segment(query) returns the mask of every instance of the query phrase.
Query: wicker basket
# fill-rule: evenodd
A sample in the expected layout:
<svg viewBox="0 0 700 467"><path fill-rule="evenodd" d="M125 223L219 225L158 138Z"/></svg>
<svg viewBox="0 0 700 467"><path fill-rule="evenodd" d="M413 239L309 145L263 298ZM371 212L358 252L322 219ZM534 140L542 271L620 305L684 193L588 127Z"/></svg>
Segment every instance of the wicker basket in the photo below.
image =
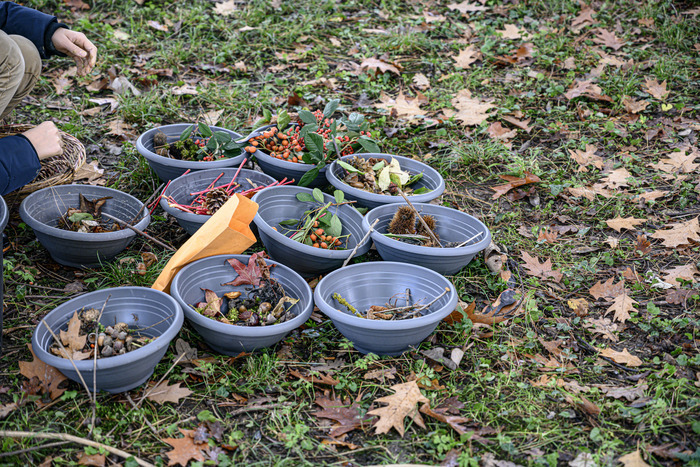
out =
<svg viewBox="0 0 700 467"><path fill-rule="evenodd" d="M49 158L41 161L41 170L35 179L20 189L8 195L12 199L18 200L37 190L47 187L72 183L76 170L82 166L86 161L86 151L84 145L75 137L67 133L60 131L64 144L64 150L62 155ZM24 132L34 126L23 124L16 124L14 125L4 125L0 126L0 138Z"/></svg>

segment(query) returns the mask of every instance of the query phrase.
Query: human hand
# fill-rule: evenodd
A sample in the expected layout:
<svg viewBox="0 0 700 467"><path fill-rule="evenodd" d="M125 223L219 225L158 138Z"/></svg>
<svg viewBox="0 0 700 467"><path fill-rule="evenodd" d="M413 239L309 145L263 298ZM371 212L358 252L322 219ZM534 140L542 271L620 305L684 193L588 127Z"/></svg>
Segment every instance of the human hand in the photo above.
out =
<svg viewBox="0 0 700 467"><path fill-rule="evenodd" d="M69 56L76 62L77 66L78 75L83 76L87 75L95 65L97 56L97 49L93 43L82 33L64 28L60 28L56 30L51 39L54 46L57 50Z"/></svg>
<svg viewBox="0 0 700 467"><path fill-rule="evenodd" d="M32 144L40 160L63 154L63 141L58 129L53 122L47 121L35 127L22 133Z"/></svg>

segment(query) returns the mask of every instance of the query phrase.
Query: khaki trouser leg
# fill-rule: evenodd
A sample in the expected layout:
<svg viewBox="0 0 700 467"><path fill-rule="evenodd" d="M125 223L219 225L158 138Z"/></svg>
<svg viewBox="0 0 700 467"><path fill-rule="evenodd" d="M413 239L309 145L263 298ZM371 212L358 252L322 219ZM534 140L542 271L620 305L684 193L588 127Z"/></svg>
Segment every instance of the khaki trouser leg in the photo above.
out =
<svg viewBox="0 0 700 467"><path fill-rule="evenodd" d="M0 30L0 119L5 118L33 88L40 75L41 69L41 58L36 48L32 42L21 36L9 35Z"/></svg>

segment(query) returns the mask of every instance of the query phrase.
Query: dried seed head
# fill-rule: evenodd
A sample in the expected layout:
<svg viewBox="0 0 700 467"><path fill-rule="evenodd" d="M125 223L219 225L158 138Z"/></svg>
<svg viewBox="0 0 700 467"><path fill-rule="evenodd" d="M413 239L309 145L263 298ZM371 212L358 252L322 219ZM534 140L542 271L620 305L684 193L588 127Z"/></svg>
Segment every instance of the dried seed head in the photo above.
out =
<svg viewBox="0 0 700 467"><path fill-rule="evenodd" d="M164 133L159 131L154 135L153 139L153 143L154 147L163 146L167 144L167 137Z"/></svg>
<svg viewBox="0 0 700 467"><path fill-rule="evenodd" d="M114 328L117 332L128 331L128 326L127 324L123 322L118 322L114 327Z"/></svg>
<svg viewBox="0 0 700 467"><path fill-rule="evenodd" d="M415 211L408 206L400 206L397 210L390 223L388 228L388 232L397 235L415 234L415 224L416 220Z"/></svg>
<svg viewBox="0 0 700 467"><path fill-rule="evenodd" d="M82 319L84 323L93 323L98 319L100 314L99 310L92 308L90 309L84 310L82 313Z"/></svg>

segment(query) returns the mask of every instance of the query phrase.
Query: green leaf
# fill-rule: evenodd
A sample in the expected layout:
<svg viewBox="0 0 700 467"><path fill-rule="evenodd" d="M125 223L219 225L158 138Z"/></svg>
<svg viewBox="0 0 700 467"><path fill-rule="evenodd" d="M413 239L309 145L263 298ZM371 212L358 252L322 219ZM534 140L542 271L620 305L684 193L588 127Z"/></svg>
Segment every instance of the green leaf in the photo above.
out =
<svg viewBox="0 0 700 467"><path fill-rule="evenodd" d="M342 234L342 223L338 216L334 215L331 217L330 226L326 230L327 234L337 237Z"/></svg>
<svg viewBox="0 0 700 467"><path fill-rule="evenodd" d="M89 213L80 212L76 212L67 218L70 222L75 223L85 220L94 220L94 217Z"/></svg>
<svg viewBox="0 0 700 467"><path fill-rule="evenodd" d="M314 197L310 194L312 193L300 192L302 193L297 193L297 199L303 203L313 203L314 201Z"/></svg>
<svg viewBox="0 0 700 467"><path fill-rule="evenodd" d="M413 191L412 194L422 194L430 192L431 190L426 187L422 187L418 189Z"/></svg>
<svg viewBox="0 0 700 467"><path fill-rule="evenodd" d="M362 171L347 163L341 160L336 161L341 167L350 172L360 173L364 173Z"/></svg>
<svg viewBox="0 0 700 467"><path fill-rule="evenodd" d="M424 174L423 173L419 173L414 175L407 181L406 186L410 186L412 184L416 182L422 178Z"/></svg>
<svg viewBox="0 0 700 467"><path fill-rule="evenodd" d="M332 216L326 211L325 215L320 216L318 217L318 221L322 224L326 226L330 226Z"/></svg>
<svg viewBox="0 0 700 467"><path fill-rule="evenodd" d="M299 220L297 219L289 219L287 220L281 221L280 220L279 225L287 226L288 225L295 225L299 223ZM299 194L301 194L300 192Z"/></svg>
<svg viewBox="0 0 700 467"><path fill-rule="evenodd" d="M286 110L283 110L279 112L277 120L277 128L281 131L287 128L291 121L291 119Z"/></svg>
<svg viewBox="0 0 700 467"><path fill-rule="evenodd" d="M318 167L314 167L303 175L299 181L298 185L303 187L308 185L317 177L319 172L319 168Z"/></svg>
<svg viewBox="0 0 700 467"><path fill-rule="evenodd" d="M215 139L219 144L223 145L229 143L232 139L231 135L229 133L222 131L218 131L213 134L212 139Z"/></svg>
<svg viewBox="0 0 700 467"><path fill-rule="evenodd" d="M198 123L198 130L201 135L206 138L207 137L211 137L213 133L210 127L204 123L199 122L201 123Z"/></svg>
<svg viewBox="0 0 700 467"><path fill-rule="evenodd" d="M315 154L322 157L324 153L324 143L323 139L319 134L315 133L307 133L304 138L306 148L310 153Z"/></svg>
<svg viewBox="0 0 700 467"><path fill-rule="evenodd" d="M218 420L211 411L207 410L201 410L197 415L198 420L202 422L215 422Z"/></svg>
<svg viewBox="0 0 700 467"><path fill-rule="evenodd" d="M329 101L325 107L323 112L324 116L324 117L329 118L333 115L339 106L340 102L338 99L334 99L330 101Z"/></svg>
<svg viewBox="0 0 700 467"><path fill-rule="evenodd" d="M314 124L318 121L317 120L313 113L307 110L300 110L298 114L300 119L306 124Z"/></svg>
<svg viewBox="0 0 700 467"><path fill-rule="evenodd" d="M318 188L314 188L312 193L315 200L319 202L320 203L324 203L324 196L322 191Z"/></svg>
<svg viewBox="0 0 700 467"><path fill-rule="evenodd" d="M307 134L313 133L318 130L318 125L314 123L315 124L308 124L303 126L299 133L300 137L305 138Z"/></svg>
<svg viewBox="0 0 700 467"><path fill-rule="evenodd" d="M365 136L361 136L358 138L358 142L366 152L371 153L381 153L379 146L371 139Z"/></svg>
<svg viewBox="0 0 700 467"><path fill-rule="evenodd" d="M345 199L344 194L345 193L340 190L335 190L334 193L334 197L337 204L344 202Z"/></svg>
<svg viewBox="0 0 700 467"><path fill-rule="evenodd" d="M194 125L190 125L182 132L180 136L180 140L183 141L189 139L194 129Z"/></svg>
<svg viewBox="0 0 700 467"><path fill-rule="evenodd" d="M363 215L367 213L369 209L365 207L355 207L355 209Z"/></svg>
<svg viewBox="0 0 700 467"><path fill-rule="evenodd" d="M379 162L372 167L372 170L375 171L381 170L385 165L386 163L387 162L383 160Z"/></svg>

